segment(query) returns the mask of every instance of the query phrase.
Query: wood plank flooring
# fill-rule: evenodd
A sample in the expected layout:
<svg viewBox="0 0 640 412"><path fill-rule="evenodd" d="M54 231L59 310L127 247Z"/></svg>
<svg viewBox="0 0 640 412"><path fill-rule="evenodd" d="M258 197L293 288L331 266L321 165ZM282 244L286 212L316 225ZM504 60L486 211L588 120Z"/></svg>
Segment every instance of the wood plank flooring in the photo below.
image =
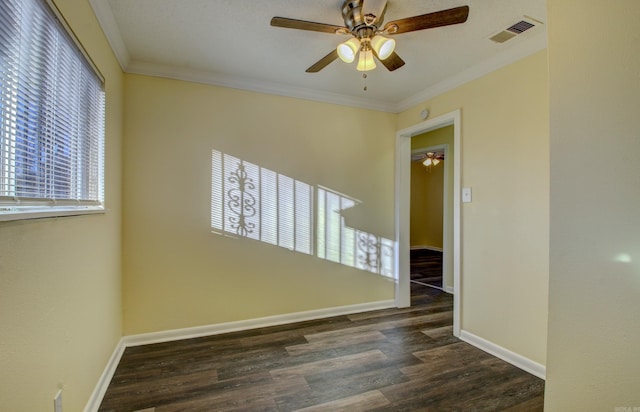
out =
<svg viewBox="0 0 640 412"><path fill-rule="evenodd" d="M104 412L232 411L392 411L540 411L543 407L543 381L452 336L452 296L428 287L412 284L412 308L377 311L214 336L127 348L112 379L99 410Z"/></svg>
<svg viewBox="0 0 640 412"><path fill-rule="evenodd" d="M443 256L443 252L424 249L416 249L410 251L410 277L411 281L429 285L442 289L443 289L443 266L442 262Z"/></svg>

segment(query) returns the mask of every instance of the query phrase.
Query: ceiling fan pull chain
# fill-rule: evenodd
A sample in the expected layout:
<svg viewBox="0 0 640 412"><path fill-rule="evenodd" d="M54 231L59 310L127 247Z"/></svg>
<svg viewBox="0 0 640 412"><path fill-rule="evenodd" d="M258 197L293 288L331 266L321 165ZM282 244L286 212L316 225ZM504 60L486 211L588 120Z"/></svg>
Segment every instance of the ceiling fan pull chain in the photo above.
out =
<svg viewBox="0 0 640 412"><path fill-rule="evenodd" d="M367 75L366 73L363 73L363 77L364 85L363 91L367 92L367 87L366 83Z"/></svg>

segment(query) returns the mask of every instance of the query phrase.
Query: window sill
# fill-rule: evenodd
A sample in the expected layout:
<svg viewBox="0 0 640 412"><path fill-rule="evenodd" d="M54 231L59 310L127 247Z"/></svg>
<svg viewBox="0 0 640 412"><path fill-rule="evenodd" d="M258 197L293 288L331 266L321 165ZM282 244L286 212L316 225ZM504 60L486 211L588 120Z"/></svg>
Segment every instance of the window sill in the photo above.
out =
<svg viewBox="0 0 640 412"><path fill-rule="evenodd" d="M21 210L1 211L0 209L0 222L48 218L52 218L73 216L93 214L103 214L107 212L103 206L97 207L93 207L71 207L49 208L25 208Z"/></svg>

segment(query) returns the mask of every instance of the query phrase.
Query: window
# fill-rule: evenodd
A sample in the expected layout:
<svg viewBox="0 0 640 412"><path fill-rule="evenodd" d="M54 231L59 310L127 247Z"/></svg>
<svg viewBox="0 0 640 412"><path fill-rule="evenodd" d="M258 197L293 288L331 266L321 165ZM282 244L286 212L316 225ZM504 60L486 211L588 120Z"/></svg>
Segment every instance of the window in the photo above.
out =
<svg viewBox="0 0 640 412"><path fill-rule="evenodd" d="M57 12L43 0L2 0L0 7L0 220L7 220L88 213L103 210L104 194L104 115L105 97L103 81L75 39L56 16Z"/></svg>

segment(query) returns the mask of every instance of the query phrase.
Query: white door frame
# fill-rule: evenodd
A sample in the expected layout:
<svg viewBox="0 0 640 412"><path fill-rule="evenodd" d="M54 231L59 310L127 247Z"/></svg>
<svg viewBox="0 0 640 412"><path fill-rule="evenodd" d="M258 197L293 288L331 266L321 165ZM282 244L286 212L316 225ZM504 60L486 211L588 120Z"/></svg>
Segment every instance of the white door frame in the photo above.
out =
<svg viewBox="0 0 640 412"><path fill-rule="evenodd" d="M461 176L461 113L459 109L396 132L395 187L395 235L397 243L396 252L396 272L397 278L395 292L395 303L397 307L410 307L410 272L409 253L410 245L409 241L410 225L410 189L411 137L450 125L454 125L454 143L453 204L453 255L454 299L453 332L454 336L460 336L461 302L460 238L460 198Z"/></svg>

